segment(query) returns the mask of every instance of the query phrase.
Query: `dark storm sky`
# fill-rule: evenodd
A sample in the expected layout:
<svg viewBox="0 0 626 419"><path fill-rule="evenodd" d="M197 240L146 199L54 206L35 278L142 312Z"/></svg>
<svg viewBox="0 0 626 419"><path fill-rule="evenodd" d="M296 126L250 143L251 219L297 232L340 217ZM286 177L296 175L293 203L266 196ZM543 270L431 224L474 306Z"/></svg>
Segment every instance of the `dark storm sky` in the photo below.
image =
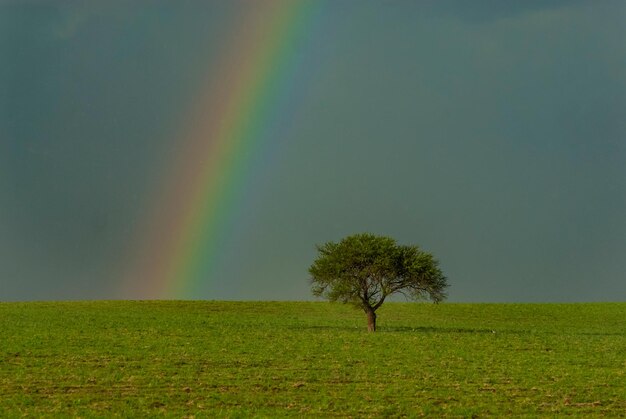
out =
<svg viewBox="0 0 626 419"><path fill-rule="evenodd" d="M393 236L401 242L418 244L438 257L450 283L450 301L625 301L626 293L626 1L493 1L333 1L321 3L302 50L289 124L297 135L277 140L277 152L256 164L264 169L246 183L246 198L233 233L238 248L224 255L220 276L206 292L188 298L243 299L309 299L306 269L315 257L314 244L365 231ZM225 35L237 24L238 8L255 7L254 2L140 2L0 1L0 300L125 298L118 281L132 254L130 247L159 173L176 149L181 120L203 81L211 77L211 63L223 48Z"/></svg>

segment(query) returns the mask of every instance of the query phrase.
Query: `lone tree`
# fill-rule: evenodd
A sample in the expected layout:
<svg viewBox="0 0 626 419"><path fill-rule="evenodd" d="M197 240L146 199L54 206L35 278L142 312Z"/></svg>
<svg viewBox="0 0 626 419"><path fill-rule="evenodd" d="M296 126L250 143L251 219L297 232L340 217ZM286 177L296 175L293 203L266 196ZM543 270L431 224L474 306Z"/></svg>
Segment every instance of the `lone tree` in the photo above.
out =
<svg viewBox="0 0 626 419"><path fill-rule="evenodd" d="M339 301L353 305L364 310L368 321L368 331L372 332L376 331L376 311L390 294L399 293L411 299L429 298L436 303L446 299L445 289L448 285L446 279L432 255L422 251L416 246L398 245L394 239L366 233L353 235L342 239L339 243L329 242L317 246L319 256L309 268L312 285L312 291L315 296L322 296L331 301Z"/></svg>

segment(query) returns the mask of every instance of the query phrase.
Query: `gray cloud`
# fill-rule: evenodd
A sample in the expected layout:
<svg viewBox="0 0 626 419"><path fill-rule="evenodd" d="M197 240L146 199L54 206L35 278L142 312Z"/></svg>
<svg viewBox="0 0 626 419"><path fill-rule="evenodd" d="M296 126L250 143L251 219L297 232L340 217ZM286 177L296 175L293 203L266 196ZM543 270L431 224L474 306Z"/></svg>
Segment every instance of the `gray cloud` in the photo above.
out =
<svg viewBox="0 0 626 419"><path fill-rule="evenodd" d="M227 236L223 241L218 279L201 284L191 298L278 299L309 299L305 271L315 255L314 244L362 231L391 235L403 242L420 244L437 255L450 279L452 301L544 301L623 300L626 244L626 158L624 114L626 107L624 2L393 2L329 2L313 25L299 53L300 63L287 92L278 99L275 136L262 140L271 146L254 158ZM0 97L0 299L119 298L119 274L130 258L136 226L150 210L147 205L168 160L179 147L181 122L201 82L210 76L238 8L253 3L159 3L150 6L121 4L83 9L70 4L4 3L0 7L0 62Z"/></svg>

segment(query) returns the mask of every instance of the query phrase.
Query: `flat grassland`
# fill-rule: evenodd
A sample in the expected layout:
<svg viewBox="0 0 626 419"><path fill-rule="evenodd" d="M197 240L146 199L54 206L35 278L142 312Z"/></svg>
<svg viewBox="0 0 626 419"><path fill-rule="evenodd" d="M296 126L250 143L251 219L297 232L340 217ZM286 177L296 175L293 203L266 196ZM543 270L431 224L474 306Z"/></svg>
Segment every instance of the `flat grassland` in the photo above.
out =
<svg viewBox="0 0 626 419"><path fill-rule="evenodd" d="M314 302L114 301L108 302L0 303L0 417L31 416L200 416L265 416L438 416L624 416L626 411L626 303L584 304L432 304L386 303L379 311L379 332L367 334L364 314L346 305Z"/></svg>

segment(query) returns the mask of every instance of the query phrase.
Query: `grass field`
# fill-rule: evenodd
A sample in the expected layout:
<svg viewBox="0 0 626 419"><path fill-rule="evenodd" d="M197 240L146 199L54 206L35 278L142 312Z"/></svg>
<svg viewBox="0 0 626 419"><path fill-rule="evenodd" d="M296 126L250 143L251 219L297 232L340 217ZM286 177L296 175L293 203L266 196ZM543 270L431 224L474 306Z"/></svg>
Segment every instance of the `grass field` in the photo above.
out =
<svg viewBox="0 0 626 419"><path fill-rule="evenodd" d="M143 302L0 303L0 417L33 416L216 416L356 416L556 416L624 416L626 411L626 303L588 304L385 304L379 311L378 333L367 334L364 314L344 305L306 302L197 302L159 301Z"/></svg>

